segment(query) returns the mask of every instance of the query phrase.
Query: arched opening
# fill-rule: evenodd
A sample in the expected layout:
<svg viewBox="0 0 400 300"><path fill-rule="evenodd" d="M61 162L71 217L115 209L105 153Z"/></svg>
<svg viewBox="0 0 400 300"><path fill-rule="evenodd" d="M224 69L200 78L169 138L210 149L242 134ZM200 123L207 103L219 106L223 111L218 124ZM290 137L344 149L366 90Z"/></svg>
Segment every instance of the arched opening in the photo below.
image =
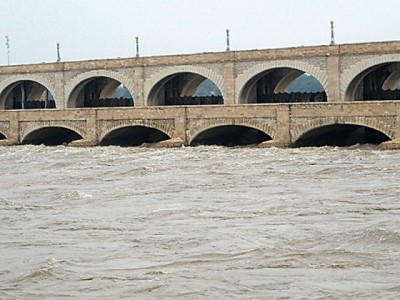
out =
<svg viewBox="0 0 400 300"><path fill-rule="evenodd" d="M226 146L230 147L235 146L251 145L255 145L265 141L271 140L271 137L265 133L257 129L245 126L233 125L225 125L211 128L202 132L195 137L190 144L191 146L206 145L211 145Z"/></svg>
<svg viewBox="0 0 400 300"><path fill-rule="evenodd" d="M53 95L51 93L46 87L39 83L34 81L28 80L24 80L18 81L10 85L1 93L0 97L1 109L47 109L56 108L56 106Z"/></svg>
<svg viewBox="0 0 400 300"><path fill-rule="evenodd" d="M327 102L327 97L326 93L320 82L314 77L300 70L291 68L275 68L260 73L249 80L243 88L239 100L240 103L288 103L311 102Z"/></svg>
<svg viewBox="0 0 400 300"><path fill-rule="evenodd" d="M7 137L3 134L0 132L0 140L6 139Z"/></svg>
<svg viewBox="0 0 400 300"><path fill-rule="evenodd" d="M41 145L41 144L49 146L53 146L58 145L67 144L75 140L83 139L81 135L70 129L62 127L46 127L35 130L31 132L23 139L22 143L25 144Z"/></svg>
<svg viewBox="0 0 400 300"><path fill-rule="evenodd" d="M95 77L83 81L74 89L70 96L68 103L68 107L72 108L85 107L130 107L134 106L133 97L126 87L120 82L112 78L106 77Z"/></svg>
<svg viewBox="0 0 400 300"><path fill-rule="evenodd" d="M400 62L393 62L391 63L381 64L368 68L356 76L351 82L346 91L345 100L354 101L366 100L370 101L377 100L400 100L400 91L399 87L400 81Z"/></svg>
<svg viewBox="0 0 400 300"><path fill-rule="evenodd" d="M109 146L113 145L120 146L139 146L143 144L150 144L157 143L161 141L171 138L166 134L159 130L153 128L142 126L128 126L126 127L119 128L110 132L101 140L100 145L103 146Z"/></svg>
<svg viewBox="0 0 400 300"><path fill-rule="evenodd" d="M377 130L365 126L346 124L334 124L315 128L305 133L292 145L295 147L308 147L331 146L348 147L357 144L378 144L390 140L388 136Z"/></svg>
<svg viewBox="0 0 400 300"><path fill-rule="evenodd" d="M148 102L148 106L180 105L212 105L223 104L223 99L222 94L218 87L211 81L205 77L195 73L186 72L170 75L163 79L153 87L149 95Z"/></svg>

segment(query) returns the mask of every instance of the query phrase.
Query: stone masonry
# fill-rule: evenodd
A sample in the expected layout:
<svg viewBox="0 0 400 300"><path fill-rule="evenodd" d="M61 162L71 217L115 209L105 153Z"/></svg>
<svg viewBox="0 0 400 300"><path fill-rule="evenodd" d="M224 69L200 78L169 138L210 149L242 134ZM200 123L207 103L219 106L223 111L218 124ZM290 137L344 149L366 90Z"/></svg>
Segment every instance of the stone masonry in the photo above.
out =
<svg viewBox="0 0 400 300"><path fill-rule="evenodd" d="M152 127L162 131L173 140L179 140L184 144L189 144L192 139L204 130L221 125L242 125L258 129L269 135L272 139L269 145L288 146L307 131L320 126L337 123L363 125L377 130L388 136L392 141L384 147L397 147L400 140L400 102L394 101L354 102L347 99L348 89L354 78L364 70L385 63L400 62L400 41L369 43L243 51L235 51L182 55L49 63L0 67L0 97L6 89L15 83L26 80L37 82L47 88L55 98L57 110L0 110L0 133L7 138L0 143L5 144L20 143L28 133L39 128L54 126L61 126L72 130L82 136L82 140L75 144L95 145L109 132L119 127L136 125ZM241 104L241 92L248 81L261 72L275 68L293 68L314 76L326 90L328 103L310 104ZM188 72L198 74L213 81L221 91L224 98L224 106L187 107L149 107L147 101L152 88L165 77L184 72ZM114 79L126 86L135 100L135 108L104 108L78 109L71 107L69 100L74 89L82 82L91 78L100 76Z"/></svg>

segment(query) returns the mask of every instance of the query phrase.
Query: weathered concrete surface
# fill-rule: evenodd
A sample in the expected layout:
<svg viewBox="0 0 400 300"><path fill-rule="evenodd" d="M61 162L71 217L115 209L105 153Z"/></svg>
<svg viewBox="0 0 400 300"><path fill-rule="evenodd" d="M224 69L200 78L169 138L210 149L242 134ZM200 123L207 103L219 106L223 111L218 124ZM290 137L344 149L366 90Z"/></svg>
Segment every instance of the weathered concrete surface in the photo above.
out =
<svg viewBox="0 0 400 300"><path fill-rule="evenodd" d="M277 68L289 68L312 74L321 84L327 93L329 102L341 102L346 100L346 94L352 81L359 73L368 68L385 63L400 62L400 41L342 45L301 47L244 51L235 51L197 54L131 58L51 63L0 67L0 108L6 96L7 88L18 82L26 80L36 82L47 88L54 97L57 109L63 109L71 106L70 98L76 88L86 80L98 77L105 77L113 79L124 84L134 97L136 107L143 107L148 106L149 96L153 88L165 78L171 75L186 72L197 74L213 81L220 89L224 97L224 104L229 105L239 104L244 102L242 93L243 89L250 79L263 72Z"/></svg>
<svg viewBox="0 0 400 300"><path fill-rule="evenodd" d="M388 101L386 102L362 102L340 103L310 104L275 104L253 105L174 107L129 108L117 109L108 108L92 109L46 110L22 111L0 111L0 131L7 139L0 141L0 144L18 144L23 142L25 137L34 130L49 127L62 127L67 128L79 134L83 139L72 142L71 146L90 146L99 144L104 137L115 129L131 126L142 126L156 129L164 133L171 139L157 145L161 147L189 145L198 135L206 130L220 126L231 125L244 126L257 129L267 134L272 140L259 145L263 147L273 146L284 147L290 146L306 132L319 127L335 124L352 124L372 128L384 134L394 142L384 144L382 148L397 148L400 137L399 126L400 101Z"/></svg>

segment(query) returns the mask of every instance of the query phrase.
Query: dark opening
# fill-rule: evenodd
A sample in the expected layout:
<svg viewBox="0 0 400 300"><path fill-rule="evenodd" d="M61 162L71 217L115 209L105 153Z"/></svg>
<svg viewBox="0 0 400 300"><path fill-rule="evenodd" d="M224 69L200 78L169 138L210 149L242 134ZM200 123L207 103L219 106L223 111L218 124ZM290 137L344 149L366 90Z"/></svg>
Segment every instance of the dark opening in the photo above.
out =
<svg viewBox="0 0 400 300"><path fill-rule="evenodd" d="M45 128L42 128L34 131L27 135L23 141L23 144L30 144L37 145L44 144L42 145L52 146L66 144L76 140L82 139L82 137L77 133L69 129L60 127L49 127Z"/></svg>
<svg viewBox="0 0 400 300"><path fill-rule="evenodd" d="M159 82L152 90L148 99L148 105L152 106L171 105L175 106L178 105L216 105L224 103L221 92L217 86L210 80L200 75L193 73L188 72L184 73L180 73L168 76Z"/></svg>
<svg viewBox="0 0 400 300"><path fill-rule="evenodd" d="M226 126L222 126L210 129L205 131L200 134L191 142L191 146L206 145L215 145L233 147L231 146L255 145L265 141L271 140L271 137L265 133L261 131L256 129L243 126L228 125Z"/></svg>
<svg viewBox="0 0 400 300"><path fill-rule="evenodd" d="M255 76L247 83L242 92L240 101L243 103L281 103L316 102L327 102L327 96L321 83L314 77L300 70L289 68L278 68L276 69L269 70Z"/></svg>
<svg viewBox="0 0 400 300"><path fill-rule="evenodd" d="M6 139L6 136L1 133L0 134L0 140Z"/></svg>
<svg viewBox="0 0 400 300"><path fill-rule="evenodd" d="M5 95L4 104L4 109L47 109L56 108L56 104L54 100L53 96L47 88L36 82L27 80L25 81L20 81L8 87L5 92L1 96Z"/></svg>
<svg viewBox="0 0 400 300"><path fill-rule="evenodd" d="M293 145L295 147L308 147L331 146L348 147L357 144L378 144L390 140L386 135L374 129L357 125L353 125L335 124L314 129L306 133L297 140Z"/></svg>
<svg viewBox="0 0 400 300"><path fill-rule="evenodd" d="M396 89L396 87L391 87L385 90L383 87L384 83L392 73L392 71L387 64L378 68L365 76L363 80L362 88L363 92L363 100L400 100L400 90Z"/></svg>
<svg viewBox="0 0 400 300"><path fill-rule="evenodd" d="M139 146L146 143L150 144L159 142L165 140L169 139L169 136L162 132L156 129L142 126L131 126L114 130L106 135L100 143L101 146L109 146L113 145L120 146Z"/></svg>
<svg viewBox="0 0 400 300"><path fill-rule="evenodd" d="M98 107L130 107L134 106L134 101L132 96L126 87L118 81L114 79L106 77L96 77L84 81L76 87L69 100L69 107L91 107L89 108Z"/></svg>

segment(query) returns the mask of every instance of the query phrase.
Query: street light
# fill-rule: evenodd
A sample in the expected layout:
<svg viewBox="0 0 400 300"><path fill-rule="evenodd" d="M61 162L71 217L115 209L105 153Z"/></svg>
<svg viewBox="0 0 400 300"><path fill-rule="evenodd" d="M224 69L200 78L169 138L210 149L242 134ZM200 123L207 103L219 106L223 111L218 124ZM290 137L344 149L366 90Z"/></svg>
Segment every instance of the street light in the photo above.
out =
<svg viewBox="0 0 400 300"><path fill-rule="evenodd" d="M5 38L6 40L7 53L8 65L10 65L10 42L9 37L7 34Z"/></svg>

